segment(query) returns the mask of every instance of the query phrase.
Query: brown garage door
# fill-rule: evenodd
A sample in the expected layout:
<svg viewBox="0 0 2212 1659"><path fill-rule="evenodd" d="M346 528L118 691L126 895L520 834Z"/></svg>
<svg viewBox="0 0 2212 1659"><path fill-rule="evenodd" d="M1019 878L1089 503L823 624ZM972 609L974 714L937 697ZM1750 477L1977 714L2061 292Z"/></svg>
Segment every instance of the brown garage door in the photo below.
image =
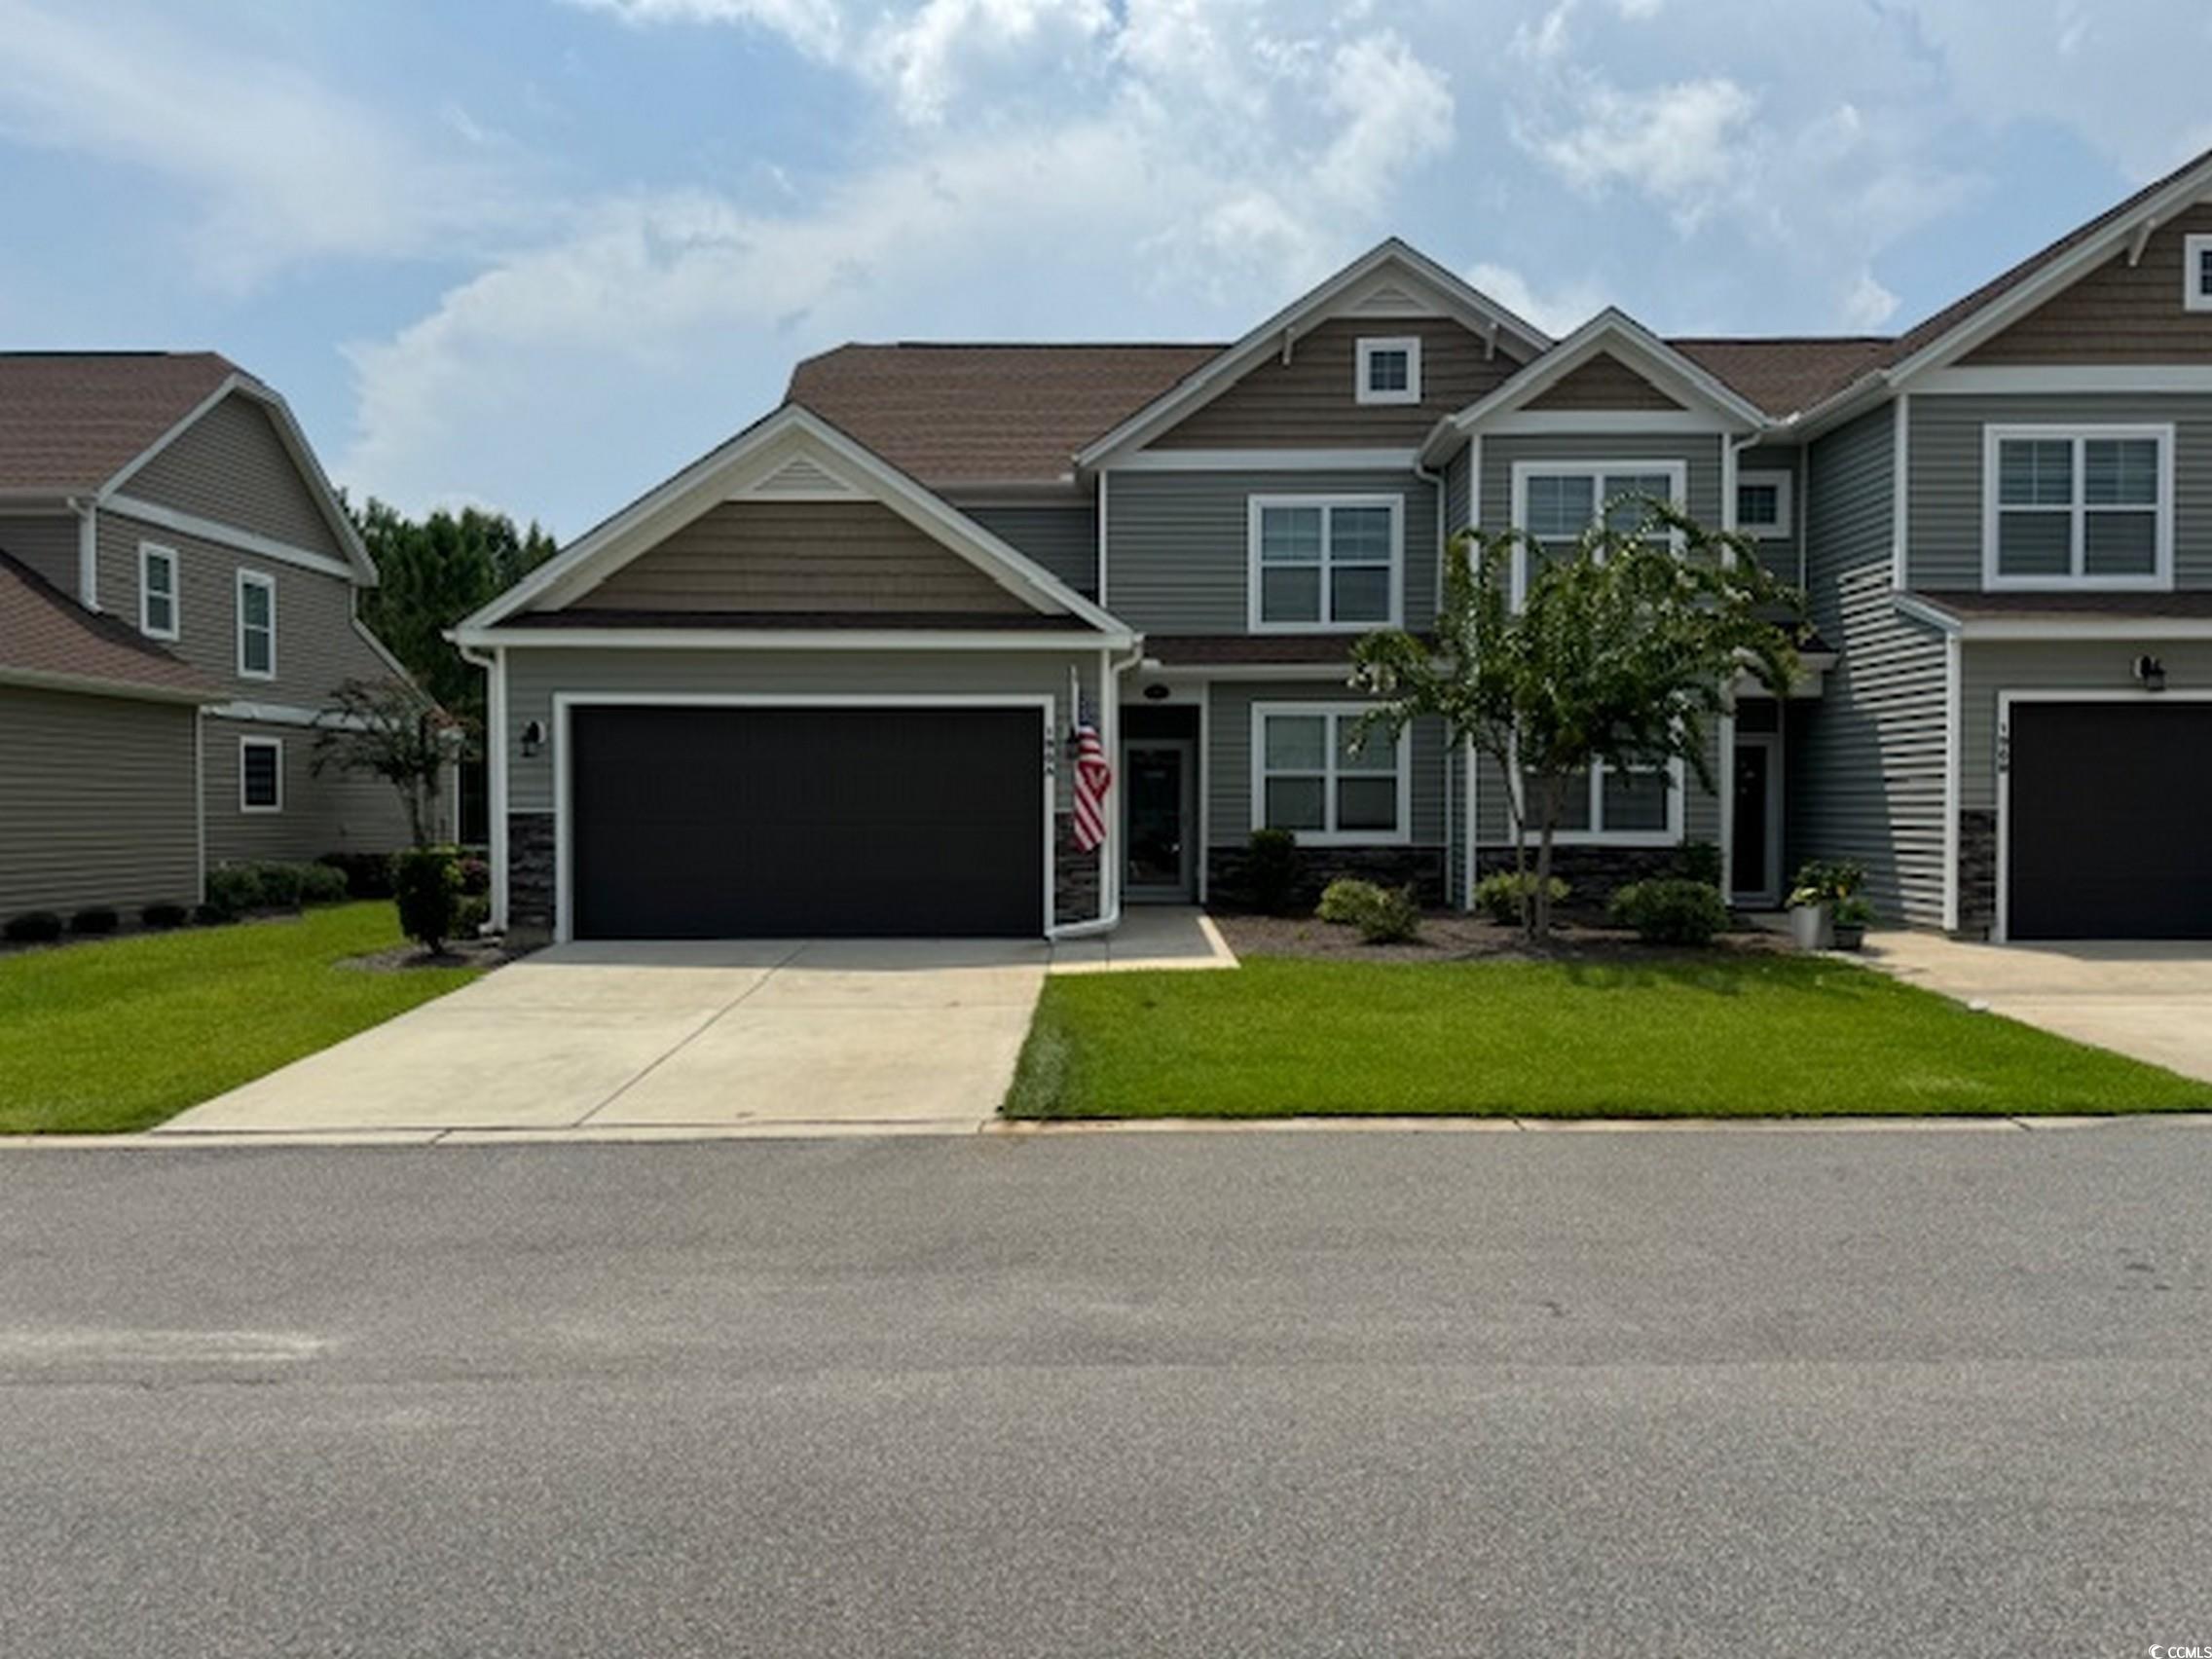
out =
<svg viewBox="0 0 2212 1659"><path fill-rule="evenodd" d="M581 706L571 711L571 884L578 939L929 936L1034 937L1044 931L1043 722L1036 709L902 707L878 709Z"/></svg>
<svg viewBox="0 0 2212 1659"><path fill-rule="evenodd" d="M2212 704L2147 701L2127 704L2017 702L2009 706L2008 937L2014 939L2212 938Z"/></svg>

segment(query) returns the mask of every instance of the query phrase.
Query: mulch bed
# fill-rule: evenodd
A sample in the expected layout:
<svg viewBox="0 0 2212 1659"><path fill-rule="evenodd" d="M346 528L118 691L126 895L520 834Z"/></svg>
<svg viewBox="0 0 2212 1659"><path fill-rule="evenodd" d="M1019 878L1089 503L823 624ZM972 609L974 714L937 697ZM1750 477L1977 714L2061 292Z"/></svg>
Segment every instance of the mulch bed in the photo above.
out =
<svg viewBox="0 0 2212 1659"><path fill-rule="evenodd" d="M497 968L530 954L532 949L511 947L500 940L489 939L449 942L444 951L432 954L412 941L375 953L344 959L338 966L369 972L399 972L427 968Z"/></svg>
<svg viewBox="0 0 2212 1659"><path fill-rule="evenodd" d="M1518 930L1458 912L1424 913L1419 940L1393 944L1367 944L1351 927L1324 923L1316 918L1212 912L1212 919L1235 954L1403 963L1492 959L1634 961L1669 948L1644 944L1632 932L1572 920L1555 921L1553 939L1543 945L1531 944ZM1709 949L1739 954L1788 954L1793 948L1786 936L1760 931L1721 935Z"/></svg>

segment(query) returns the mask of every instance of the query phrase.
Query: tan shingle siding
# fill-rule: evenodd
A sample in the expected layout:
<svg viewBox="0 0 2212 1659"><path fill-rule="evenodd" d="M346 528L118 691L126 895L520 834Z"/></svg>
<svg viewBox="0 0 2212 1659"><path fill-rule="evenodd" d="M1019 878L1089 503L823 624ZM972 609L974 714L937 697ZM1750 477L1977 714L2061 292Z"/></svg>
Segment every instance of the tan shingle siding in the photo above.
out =
<svg viewBox="0 0 2212 1659"><path fill-rule="evenodd" d="M1682 405L1609 353L1602 352L1570 372L1526 406L1532 410L1679 410Z"/></svg>
<svg viewBox="0 0 2212 1659"><path fill-rule="evenodd" d="M344 548L279 436L270 413L256 398L235 391L204 414L126 483L123 493L332 558L344 559Z"/></svg>
<svg viewBox="0 0 2212 1659"><path fill-rule="evenodd" d="M2201 363L2212 359L2212 313L2185 310L2183 275L2185 237L2212 233L2212 206L2197 206L2160 228L2147 241L2140 262L2130 266L2124 251L2091 272L1962 359L1966 365Z"/></svg>

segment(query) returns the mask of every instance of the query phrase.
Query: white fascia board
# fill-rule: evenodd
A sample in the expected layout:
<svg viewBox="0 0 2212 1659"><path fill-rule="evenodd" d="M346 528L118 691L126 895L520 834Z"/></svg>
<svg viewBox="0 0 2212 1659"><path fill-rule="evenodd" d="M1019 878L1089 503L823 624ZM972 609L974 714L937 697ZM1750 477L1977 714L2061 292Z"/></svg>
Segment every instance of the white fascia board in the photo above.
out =
<svg viewBox="0 0 2212 1659"><path fill-rule="evenodd" d="M793 650L796 651L893 650L937 651L1093 651L1102 647L1124 648L1139 643L1142 636L1126 633L928 630L790 629L529 628L471 627L462 625L445 636L462 647Z"/></svg>
<svg viewBox="0 0 2212 1659"><path fill-rule="evenodd" d="M1888 371L1890 382L1901 387L1929 370L1945 365L1973 349L2123 250L2139 228L2147 223L2153 228L2201 200L2212 186L2212 155L2175 177L2155 195L1971 314Z"/></svg>
<svg viewBox="0 0 2212 1659"><path fill-rule="evenodd" d="M1741 426L1762 431L1774 425L1771 417L1616 308L1608 308L1563 342L1450 420L1458 430L1467 432L1490 419L1521 407L1604 351L1634 360L1663 389L1698 401ZM1592 429L1602 427L1607 412L1591 411Z"/></svg>
<svg viewBox="0 0 2212 1659"><path fill-rule="evenodd" d="M1529 353L1541 354L1553 347L1549 336L1401 240L1392 237L1288 305L1199 368L1077 453L1074 459L1078 470L1124 463L1118 453L1141 444L1240 376L1326 313L1346 294L1392 264L1447 300L1449 309L1512 336Z"/></svg>
<svg viewBox="0 0 2212 1659"><path fill-rule="evenodd" d="M1321 681L1349 685L1354 667L1348 655L1342 664L1297 663L1173 664L1147 657L1139 667L1149 677L1170 682L1256 681Z"/></svg>
<svg viewBox="0 0 2212 1659"><path fill-rule="evenodd" d="M101 503L110 513L263 558L357 582L357 573L348 563L252 532L123 494L104 498Z"/></svg>
<svg viewBox="0 0 2212 1659"><path fill-rule="evenodd" d="M540 600L557 606L595 585L675 530L744 489L746 469L763 461L768 469L784 460L778 446L814 449L817 461L846 474L861 496L893 510L1013 594L1040 610L1076 616L1103 636L1126 637L1126 627L989 531L844 433L800 406L785 404L607 521L458 626L461 635L482 631Z"/></svg>
<svg viewBox="0 0 2212 1659"><path fill-rule="evenodd" d="M1969 620L1961 626L1961 637L1970 643L1986 642L2082 641L2086 642L2155 642L2164 640L2212 639L2212 617L2110 616L2112 617L2005 617Z"/></svg>
<svg viewBox="0 0 2212 1659"><path fill-rule="evenodd" d="M2200 395L2212 391L2212 365L2076 365L1964 366L1929 369L1912 387L1914 395L1970 394L2063 394L2067 395L2185 393Z"/></svg>
<svg viewBox="0 0 2212 1659"><path fill-rule="evenodd" d="M1894 607L1903 616L1948 635L1960 633L1965 625L1960 617L1906 591L1893 590L1892 597Z"/></svg>
<svg viewBox="0 0 2212 1659"><path fill-rule="evenodd" d="M1233 471L1236 472L1363 470L1409 472L1419 467L1421 453L1415 448L1351 448L1332 449L1221 450L1151 450L1135 452L1117 461L1111 470L1121 472Z"/></svg>
<svg viewBox="0 0 2212 1659"><path fill-rule="evenodd" d="M31 688L72 692L132 700L172 703L203 707L221 703L225 694L211 689L203 692L0 664L0 683Z"/></svg>

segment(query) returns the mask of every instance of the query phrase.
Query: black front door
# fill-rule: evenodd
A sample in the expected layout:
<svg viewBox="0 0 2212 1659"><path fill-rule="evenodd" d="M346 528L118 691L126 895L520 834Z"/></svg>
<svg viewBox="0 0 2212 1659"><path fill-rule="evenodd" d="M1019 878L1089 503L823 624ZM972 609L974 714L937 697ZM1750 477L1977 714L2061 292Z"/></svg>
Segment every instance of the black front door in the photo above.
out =
<svg viewBox="0 0 2212 1659"><path fill-rule="evenodd" d="M1194 750L1187 742L1161 742L1125 745L1124 757L1127 864L1124 890L1134 899L1189 899L1193 890L1189 777Z"/></svg>
<svg viewBox="0 0 2212 1659"><path fill-rule="evenodd" d="M1775 747L1768 743L1739 743L1735 750L1733 773L1733 887L1735 896L1744 901L1779 903L1776 864L1781 850L1773 845L1771 793L1774 784Z"/></svg>

